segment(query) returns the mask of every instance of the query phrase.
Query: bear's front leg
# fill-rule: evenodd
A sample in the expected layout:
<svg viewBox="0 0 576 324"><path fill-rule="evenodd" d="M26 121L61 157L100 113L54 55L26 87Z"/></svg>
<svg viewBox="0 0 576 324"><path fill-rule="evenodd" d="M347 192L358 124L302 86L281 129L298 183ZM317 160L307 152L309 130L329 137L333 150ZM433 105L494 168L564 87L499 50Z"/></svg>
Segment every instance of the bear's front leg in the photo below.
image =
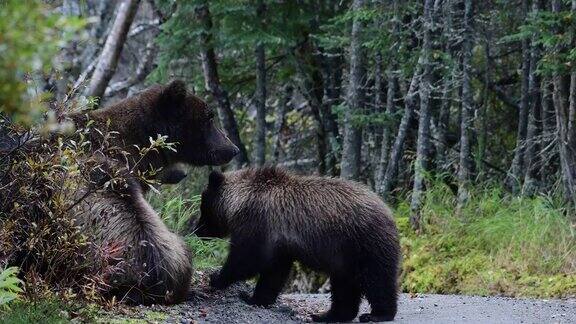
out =
<svg viewBox="0 0 576 324"><path fill-rule="evenodd" d="M210 286L216 289L224 289L236 282L246 280L255 276L259 273L264 261L262 255L259 244L254 241L251 242L247 239L239 242L232 239L229 254L227 259L220 271L211 275L210 280Z"/></svg>
<svg viewBox="0 0 576 324"><path fill-rule="evenodd" d="M268 306L274 304L284 285L289 275L291 269L292 261L290 258L269 263L269 265L265 271L261 272L255 289L253 294L250 298L249 294L241 294L240 298L249 304L259 306Z"/></svg>

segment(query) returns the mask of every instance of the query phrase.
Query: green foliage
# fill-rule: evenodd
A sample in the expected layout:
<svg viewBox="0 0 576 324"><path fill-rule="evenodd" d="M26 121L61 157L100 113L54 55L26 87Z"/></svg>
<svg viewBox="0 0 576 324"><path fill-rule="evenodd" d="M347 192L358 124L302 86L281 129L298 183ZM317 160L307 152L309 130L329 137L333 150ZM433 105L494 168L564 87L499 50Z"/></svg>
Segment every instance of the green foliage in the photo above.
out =
<svg viewBox="0 0 576 324"><path fill-rule="evenodd" d="M94 322L98 309L92 305L86 305L75 303L66 303L53 296L31 301L33 300L26 300L13 303L9 309L0 310L0 318L2 323L17 324L40 323L61 324L69 323L73 320L77 322Z"/></svg>
<svg viewBox="0 0 576 324"><path fill-rule="evenodd" d="M457 293L487 295L499 294L513 296L548 297L561 297L576 295L576 232L564 215L564 210L557 205L554 199L548 197L522 198L511 197L498 188L479 189L474 192L469 203L458 217L455 210L455 197L445 185L437 184L428 190L422 211L423 219L423 232L417 236L410 228L408 218L410 204L404 203L398 207L398 223L402 234L403 260L403 291L434 293Z"/></svg>
<svg viewBox="0 0 576 324"><path fill-rule="evenodd" d="M196 270L208 270L217 268L223 264L227 256L229 244L227 240L221 239L201 239L194 235L189 235L184 238L193 253L194 257L194 266Z"/></svg>
<svg viewBox="0 0 576 324"><path fill-rule="evenodd" d="M213 269L221 265L224 261L226 257L228 249L228 241L220 239L200 239L192 233L193 229L191 225L199 215L199 207L201 198L200 194L207 182L207 169L193 168L189 170L188 178L180 184L172 186L164 186L159 193L153 193L149 196L149 200L156 210L158 210L165 224L173 231L181 234L192 252L194 256L194 268L201 271L207 269Z"/></svg>
<svg viewBox="0 0 576 324"><path fill-rule="evenodd" d="M21 287L23 283L17 276L18 272L19 271L17 267L8 267L0 272L0 307L4 306L17 298L19 294L23 291Z"/></svg>
<svg viewBox="0 0 576 324"><path fill-rule="evenodd" d="M43 73L49 69L51 60L61 46L63 46L73 33L83 26L83 21L51 13L49 8L40 0L21 1L17 0L5 0L0 2L0 110L16 122L28 125L38 121L45 108L42 102L46 96L28 90L36 85L31 82L33 73Z"/></svg>
<svg viewBox="0 0 576 324"><path fill-rule="evenodd" d="M53 134L47 139L34 134L21 135L11 125L6 125L7 138L21 138L22 146L9 152L0 159L0 185L2 192L0 199L0 260L12 265L20 265L25 279L27 296L34 296L47 289L59 293L63 299L82 297L91 300L100 300L102 292L110 289L106 282L108 274L114 271L118 261L110 244L102 247L94 237L100 229L84 226L75 218L84 199L95 194L125 188L127 176L140 176L142 181L149 177L151 172L140 173L112 157L126 156L126 152L113 143L117 133L104 129L94 129L89 121L87 126L69 134ZM167 142L165 137L159 136L156 140L150 139L150 146L142 147L135 156L137 166L146 154L162 149L172 149L172 143ZM90 141L92 132L102 135L98 141Z"/></svg>

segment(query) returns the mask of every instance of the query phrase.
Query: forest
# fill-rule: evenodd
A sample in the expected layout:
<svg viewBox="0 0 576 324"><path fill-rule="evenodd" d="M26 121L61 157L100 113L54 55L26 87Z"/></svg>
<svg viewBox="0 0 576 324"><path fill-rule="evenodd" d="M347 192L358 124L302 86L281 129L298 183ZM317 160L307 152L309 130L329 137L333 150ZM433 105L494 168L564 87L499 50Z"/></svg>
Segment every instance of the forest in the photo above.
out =
<svg viewBox="0 0 576 324"><path fill-rule="evenodd" d="M576 298L576 0L182 0L0 0L0 316L11 322L93 320L123 306L102 298L102 259L94 260L90 238L65 215L78 206L78 184L93 170L109 167L87 150L89 134L75 129L65 117L69 113L98 111L139 94L155 84L166 85L181 79L190 93L205 101L215 114L215 121L239 151L228 165L207 167L178 164L175 169L187 176L175 186L145 179L163 170L137 172L150 190L144 195L170 231L182 237L194 256L193 286L225 261L229 241L198 239L191 224L198 218L201 195L211 170L233 171L251 167L277 166L298 174L340 178L365 184L391 208L400 234L402 256L400 291L412 294L450 294L544 298ZM298 264L284 289L286 293L326 293L329 289L327 277ZM159 136L138 149L140 156L172 147L171 138ZM105 140L98 152L117 150L112 140ZM99 252L114 257L114 246ZM116 186L114 180L98 190Z"/></svg>

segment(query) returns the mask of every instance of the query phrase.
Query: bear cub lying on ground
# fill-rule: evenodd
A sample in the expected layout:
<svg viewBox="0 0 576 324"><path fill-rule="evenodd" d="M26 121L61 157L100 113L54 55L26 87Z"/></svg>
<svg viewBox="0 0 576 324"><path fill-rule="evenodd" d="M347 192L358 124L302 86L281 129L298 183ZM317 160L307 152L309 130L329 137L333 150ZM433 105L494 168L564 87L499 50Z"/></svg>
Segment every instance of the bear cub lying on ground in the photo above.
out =
<svg viewBox="0 0 576 324"><path fill-rule="evenodd" d="M313 320L319 322L337 322L353 320L357 315L362 296L366 297L371 306L371 313L360 315L360 321L392 321L397 313L397 278L399 269L400 251L398 233L391 212L378 196L362 185L345 180L312 176L297 176L275 168L259 169L247 169L224 174L215 171L210 174L208 186L202 195L201 216L196 227L196 234L201 237L219 237L230 236L230 249L228 257L222 269L211 277L210 285L217 289L223 289L236 282L259 276L253 295L244 299L250 304L266 306L275 302L284 285L294 261L298 261L314 270L326 272L330 277L332 294L331 309L322 314L311 315Z"/></svg>

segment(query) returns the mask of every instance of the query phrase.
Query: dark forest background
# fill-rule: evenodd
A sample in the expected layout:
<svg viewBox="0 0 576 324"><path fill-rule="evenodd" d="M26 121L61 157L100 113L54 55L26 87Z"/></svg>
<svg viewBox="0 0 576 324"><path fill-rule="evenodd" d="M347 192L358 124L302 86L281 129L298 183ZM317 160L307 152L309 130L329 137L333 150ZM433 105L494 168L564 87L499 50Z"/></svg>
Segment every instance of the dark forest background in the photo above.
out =
<svg viewBox="0 0 576 324"><path fill-rule="evenodd" d="M275 164L302 173L340 177L366 183L395 209L404 247L403 290L418 292L444 292L541 296L568 296L576 294L576 1L554 0L406 0L252 0L178 1L156 0L99 1L95 0L25 1L0 1L0 106L4 115L21 125L55 129L60 114L71 109L96 109L137 93L151 84L180 79L216 109L222 127L241 150L228 169ZM150 198L175 230L185 231L185 221L194 215L205 172L196 170L183 185L166 189ZM222 259L221 244L189 240L205 265ZM324 282L303 270L295 275L293 290L316 291Z"/></svg>

